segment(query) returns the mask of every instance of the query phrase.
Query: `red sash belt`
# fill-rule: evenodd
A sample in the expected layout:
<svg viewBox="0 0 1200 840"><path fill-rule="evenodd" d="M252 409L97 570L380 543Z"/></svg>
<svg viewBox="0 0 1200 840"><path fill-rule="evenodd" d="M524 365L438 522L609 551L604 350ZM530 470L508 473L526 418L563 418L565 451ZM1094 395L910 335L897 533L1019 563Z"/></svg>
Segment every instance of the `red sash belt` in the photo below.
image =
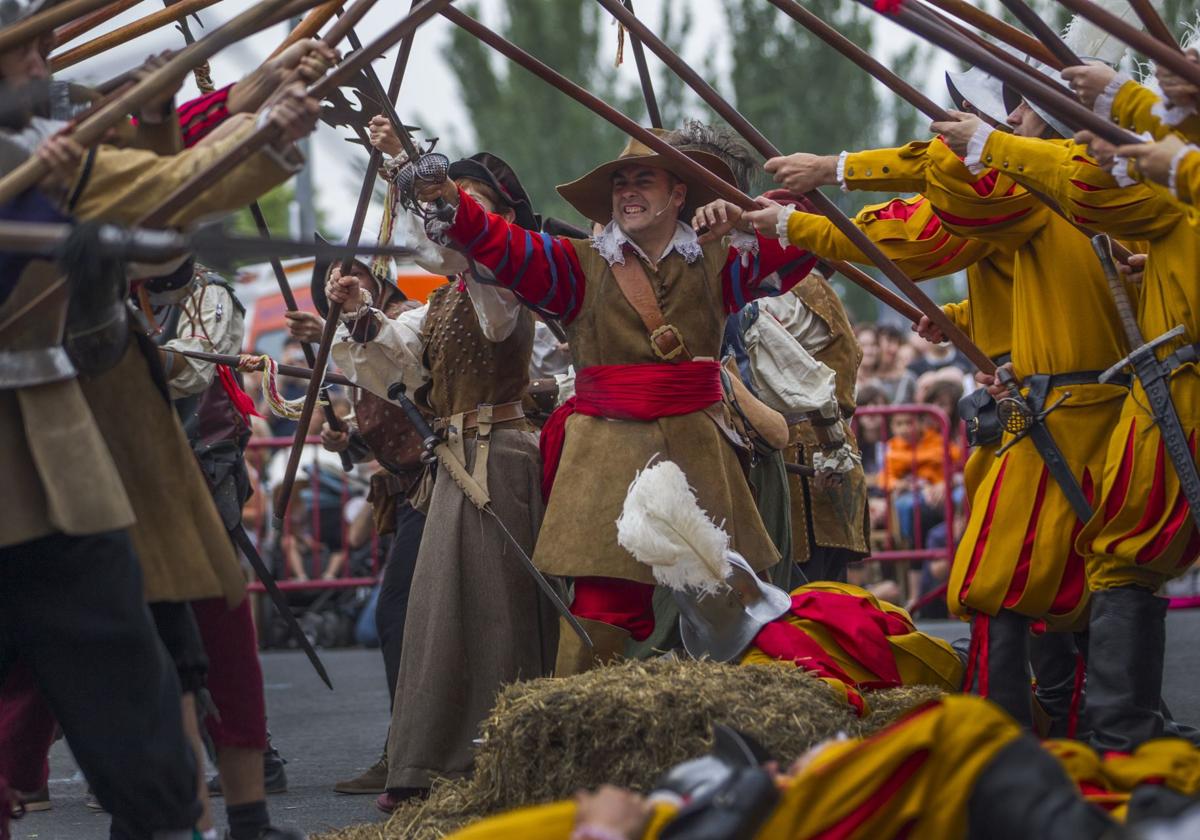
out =
<svg viewBox="0 0 1200 840"><path fill-rule="evenodd" d="M542 429L539 443L543 462L543 497L548 499L554 482L564 442L566 420L578 412L588 416L645 422L664 417L695 413L723 399L719 365L714 361L688 361L674 364L646 363L642 364L590 366L578 372L575 384L575 395L554 411Z"/></svg>

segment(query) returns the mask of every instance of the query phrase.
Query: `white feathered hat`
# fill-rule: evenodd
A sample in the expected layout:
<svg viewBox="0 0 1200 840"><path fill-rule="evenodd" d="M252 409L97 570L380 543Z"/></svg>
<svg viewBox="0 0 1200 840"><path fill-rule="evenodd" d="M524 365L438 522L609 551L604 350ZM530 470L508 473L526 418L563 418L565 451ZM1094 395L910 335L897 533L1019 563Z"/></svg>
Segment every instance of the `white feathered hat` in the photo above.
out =
<svg viewBox="0 0 1200 840"><path fill-rule="evenodd" d="M746 649L763 626L790 611L791 599L786 591L761 581L744 558L729 547L729 535L705 514L679 465L669 461L660 461L642 470L631 484L617 523L619 543L640 562L650 566L657 582L670 589L680 609L680 630L686 651L695 658L707 657L717 661L731 661Z"/></svg>

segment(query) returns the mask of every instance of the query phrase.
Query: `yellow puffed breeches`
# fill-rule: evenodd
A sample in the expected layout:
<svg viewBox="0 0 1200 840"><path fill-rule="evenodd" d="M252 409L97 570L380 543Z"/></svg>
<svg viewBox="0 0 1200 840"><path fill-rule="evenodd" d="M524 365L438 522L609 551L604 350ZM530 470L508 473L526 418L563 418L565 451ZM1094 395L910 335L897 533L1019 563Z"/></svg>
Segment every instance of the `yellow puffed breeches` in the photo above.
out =
<svg viewBox="0 0 1200 840"><path fill-rule="evenodd" d="M1110 441L1103 481L1103 501L1077 541L1078 548L1087 558L1088 583L1093 590L1138 585L1155 590L1163 583L1181 574L1200 557L1200 537L1186 501L1181 494L1178 477L1163 446L1160 432L1148 410L1148 400L1139 383L1134 384ZM1195 461L1200 420L1200 369L1194 363L1177 369L1170 384L1177 411Z"/></svg>
<svg viewBox="0 0 1200 840"><path fill-rule="evenodd" d="M965 618L976 612L994 616L1003 608L1036 619L1044 619L1051 628L1069 629L1079 621L1089 602L1084 558L1075 548L1076 538L1083 527L1032 442L1026 438L991 462L974 495L967 527L956 551L948 586L947 599L950 612ZM1096 504L1111 434L1120 416L1125 390L1116 386L1078 385L1051 391L1046 402L1050 405L1068 389L1072 396L1047 418L1047 426L1088 499Z"/></svg>

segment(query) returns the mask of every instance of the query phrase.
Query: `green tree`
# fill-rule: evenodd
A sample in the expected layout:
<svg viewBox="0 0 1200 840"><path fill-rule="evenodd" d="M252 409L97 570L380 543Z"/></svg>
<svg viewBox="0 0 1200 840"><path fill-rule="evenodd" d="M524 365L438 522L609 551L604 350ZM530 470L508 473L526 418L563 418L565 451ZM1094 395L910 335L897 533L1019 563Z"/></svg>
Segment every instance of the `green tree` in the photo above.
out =
<svg viewBox="0 0 1200 840"><path fill-rule="evenodd" d="M625 141L621 133L597 116L547 84L510 63L463 30L455 28L445 54L458 82L462 101L470 117L474 142L460 154L484 148L505 158L519 174L539 213L579 221L576 213L556 195L555 185L580 175L615 155ZM512 0L506 5L506 18L495 28L505 37L634 119L644 119L645 110L640 91L618 83L618 72L614 67L617 30L600 5L590 0ZM479 8L463 4L463 11L476 16ZM627 72L633 73L633 60L626 49Z"/></svg>

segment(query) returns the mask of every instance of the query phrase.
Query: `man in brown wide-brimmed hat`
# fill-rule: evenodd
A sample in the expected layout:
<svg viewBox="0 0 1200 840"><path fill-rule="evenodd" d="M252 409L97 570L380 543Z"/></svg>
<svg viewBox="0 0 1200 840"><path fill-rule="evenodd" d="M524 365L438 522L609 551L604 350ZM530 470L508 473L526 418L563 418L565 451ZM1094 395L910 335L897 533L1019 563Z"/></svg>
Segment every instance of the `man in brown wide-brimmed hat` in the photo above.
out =
<svg viewBox="0 0 1200 840"><path fill-rule="evenodd" d="M577 673L621 654L627 639L645 639L653 629L653 575L617 543L616 523L629 482L656 454L673 459L687 473L707 514L728 527L734 547L758 570L773 565L779 557L760 519L728 431L717 361L726 317L752 298L783 293L807 274L814 260L807 252L738 230L731 241L723 239L741 219L741 209L720 199L685 166L631 140L619 156L558 190L584 217L604 228L587 240L532 233L483 210L477 201L448 181L425 184L420 193L421 200L444 199L457 209L452 223L430 222L431 235L467 253L478 278L512 290L525 305L564 324L577 368L576 395L553 415L541 434L547 509L533 559L543 572L574 578L573 610L594 642L589 650L568 627L561 628L556 674ZM727 165L704 151L687 151L688 157L733 184ZM684 220L710 229L703 239Z"/></svg>

